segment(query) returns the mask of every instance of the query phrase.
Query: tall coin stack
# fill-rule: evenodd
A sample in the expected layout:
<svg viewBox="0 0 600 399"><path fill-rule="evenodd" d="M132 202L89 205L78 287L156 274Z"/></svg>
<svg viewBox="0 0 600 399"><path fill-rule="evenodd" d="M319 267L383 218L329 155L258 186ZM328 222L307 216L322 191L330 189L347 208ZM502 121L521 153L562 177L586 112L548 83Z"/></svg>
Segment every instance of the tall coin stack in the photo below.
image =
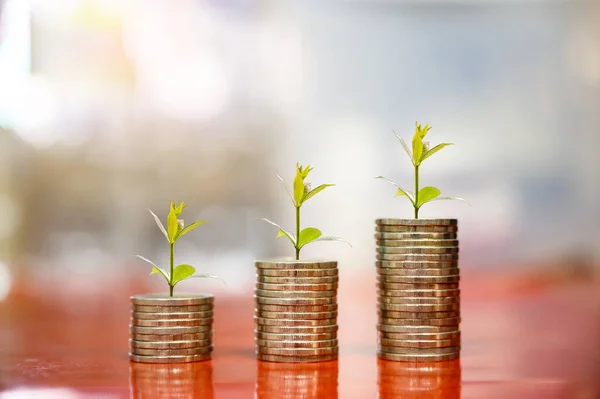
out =
<svg viewBox="0 0 600 399"><path fill-rule="evenodd" d="M311 262L274 260L276 261L256 261L257 280L255 295L255 330L256 352L259 360L275 362L320 362L338 359L337 320L337 310L338 266L336 261Z"/></svg>
<svg viewBox="0 0 600 399"><path fill-rule="evenodd" d="M382 359L397 361L440 361L458 358L460 353L460 299L458 257L459 245L457 238L457 219L376 219L376 259L378 298L378 356Z"/></svg>
<svg viewBox="0 0 600 399"><path fill-rule="evenodd" d="M212 333L214 296L209 294L181 294L171 297L166 294L146 294L131 297L132 306L130 332L130 360L135 362L152 363L181 363L207 360L211 359L212 345Z"/></svg>

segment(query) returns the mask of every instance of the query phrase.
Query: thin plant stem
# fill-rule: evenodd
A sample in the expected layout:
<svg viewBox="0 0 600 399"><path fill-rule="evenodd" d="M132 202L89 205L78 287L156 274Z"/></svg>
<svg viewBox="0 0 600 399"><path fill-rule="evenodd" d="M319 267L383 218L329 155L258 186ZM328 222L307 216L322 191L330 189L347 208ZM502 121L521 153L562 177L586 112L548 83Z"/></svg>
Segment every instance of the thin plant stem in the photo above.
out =
<svg viewBox="0 0 600 399"><path fill-rule="evenodd" d="M419 165L415 165L415 201L414 206L415 210L414 211L414 219L418 219L419 208L418 203L419 205Z"/></svg>
<svg viewBox="0 0 600 399"><path fill-rule="evenodd" d="M296 251L296 260L299 260L300 254L299 242L300 238L300 206L296 207L296 243L295 247Z"/></svg>
<svg viewBox="0 0 600 399"><path fill-rule="evenodd" d="M173 297L174 284L173 283L174 261L174 243L170 243L170 280L169 284L170 290L170 297Z"/></svg>

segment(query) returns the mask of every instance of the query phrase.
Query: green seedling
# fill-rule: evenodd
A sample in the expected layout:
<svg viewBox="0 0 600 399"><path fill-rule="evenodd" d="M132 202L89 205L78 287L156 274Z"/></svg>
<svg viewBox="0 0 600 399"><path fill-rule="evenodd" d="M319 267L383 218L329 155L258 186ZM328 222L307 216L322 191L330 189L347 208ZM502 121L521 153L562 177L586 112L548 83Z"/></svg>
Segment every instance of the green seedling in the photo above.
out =
<svg viewBox="0 0 600 399"><path fill-rule="evenodd" d="M218 276L211 274L196 273L196 269L192 266L188 264L181 264L174 268L174 251L176 242L181 238L199 226L208 222L206 221L196 221L185 227L184 222L179 217L186 205L183 201L178 205L171 201L169 213L167 217L167 227L166 229L156 214L149 210L159 228L169 244L170 250L170 267L169 272L161 268L151 261L140 255L136 255L137 257L153 266L150 275L159 274L163 276L169 286L169 291L171 298L173 295L173 291L176 284L184 280L194 278L215 278L221 280Z"/></svg>
<svg viewBox="0 0 600 399"><path fill-rule="evenodd" d="M311 190L311 184L305 181L308 175L312 169L309 165L305 168L298 164L296 166L296 175L293 182L293 194L281 176L277 176L284 186L295 208L296 214L296 230L295 234L287 231L277 224L270 220L265 218L260 219L278 228L277 238L283 237L287 237L295 248L295 259L299 261L301 249L308 244L319 241L338 241L343 242L351 246L348 242L338 237L328 236L323 236L319 229L312 227L308 227L301 230L300 217L302 205L312 197L329 187L334 186L334 184L323 184Z"/></svg>
<svg viewBox="0 0 600 399"><path fill-rule="evenodd" d="M412 142L412 152L407 144L402 137L395 132L394 133L401 143L405 151L408 155L414 167L415 183L415 189L414 193L408 190L403 189L395 182L382 176L375 177L378 179L382 179L394 185L397 189L396 197L402 196L407 197L414 207L414 218L418 220L419 211L422 206L428 202L440 200L458 200L466 202L464 199L452 196L440 197L441 193L438 188L430 186L419 188L419 169L422 162L445 147L453 145L453 143L441 143L430 149L430 143L423 140L431 128L429 125L422 126L417 122L414 136Z"/></svg>

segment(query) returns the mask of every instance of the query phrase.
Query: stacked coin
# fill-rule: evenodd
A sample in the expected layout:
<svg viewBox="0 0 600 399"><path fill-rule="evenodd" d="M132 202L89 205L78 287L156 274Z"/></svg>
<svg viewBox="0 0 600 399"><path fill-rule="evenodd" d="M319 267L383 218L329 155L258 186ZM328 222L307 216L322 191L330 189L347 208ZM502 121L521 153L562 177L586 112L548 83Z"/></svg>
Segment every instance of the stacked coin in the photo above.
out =
<svg viewBox="0 0 600 399"><path fill-rule="evenodd" d="M131 297L132 306L130 332L130 360L135 362L152 363L179 363L201 361L211 359L214 297L209 294L179 294L171 297L166 294L145 294Z"/></svg>
<svg viewBox="0 0 600 399"><path fill-rule="evenodd" d="M320 362L338 359L337 322L337 309L338 267L336 261L309 262L275 260L277 261L256 261L257 280L255 295L255 330L256 352L259 360L278 362Z"/></svg>
<svg viewBox="0 0 600 399"><path fill-rule="evenodd" d="M376 224L376 259L378 298L378 355L381 359L400 361L438 361L458 358L460 350L460 299L458 257L459 247L457 236L457 219L377 219Z"/></svg>

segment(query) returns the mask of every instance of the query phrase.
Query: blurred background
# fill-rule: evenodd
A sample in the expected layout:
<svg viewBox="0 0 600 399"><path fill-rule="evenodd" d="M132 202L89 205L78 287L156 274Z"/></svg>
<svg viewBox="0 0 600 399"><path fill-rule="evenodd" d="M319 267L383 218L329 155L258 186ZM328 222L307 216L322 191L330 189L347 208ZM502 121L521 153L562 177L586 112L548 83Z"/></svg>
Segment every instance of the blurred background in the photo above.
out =
<svg viewBox="0 0 600 399"><path fill-rule="evenodd" d="M183 282L181 288L247 293L254 280L254 259L292 254L289 243L275 239L276 229L256 219L264 216L292 229L295 212L275 173L291 182L296 162L313 165L312 184L337 183L303 207L303 225L319 227L326 235L342 236L353 244L318 243L306 248L303 256L337 258L344 274L373 270L373 224L376 217L411 217L410 204L376 176L383 175L411 188L413 170L392 130L410 140L416 120L433 125L429 141L457 143L428 160L421 170L422 184L438 186L444 194L465 197L473 205L444 201L423 207L422 217L459 217L462 268L476 270L562 267L589 275L600 266L600 167L598 159L600 115L600 3L596 1L524 0L450 1L368 0L50 0L0 0L0 299L26 292L53 291L57 296L77 294L84 300L135 283L147 290L165 290L164 282L133 256L138 253L165 265L169 249L146 208L165 218L170 200L186 201L185 220L206 219L211 221L178 244L176 261L194 264L199 271L219 274L228 282L227 288L212 280Z"/></svg>

